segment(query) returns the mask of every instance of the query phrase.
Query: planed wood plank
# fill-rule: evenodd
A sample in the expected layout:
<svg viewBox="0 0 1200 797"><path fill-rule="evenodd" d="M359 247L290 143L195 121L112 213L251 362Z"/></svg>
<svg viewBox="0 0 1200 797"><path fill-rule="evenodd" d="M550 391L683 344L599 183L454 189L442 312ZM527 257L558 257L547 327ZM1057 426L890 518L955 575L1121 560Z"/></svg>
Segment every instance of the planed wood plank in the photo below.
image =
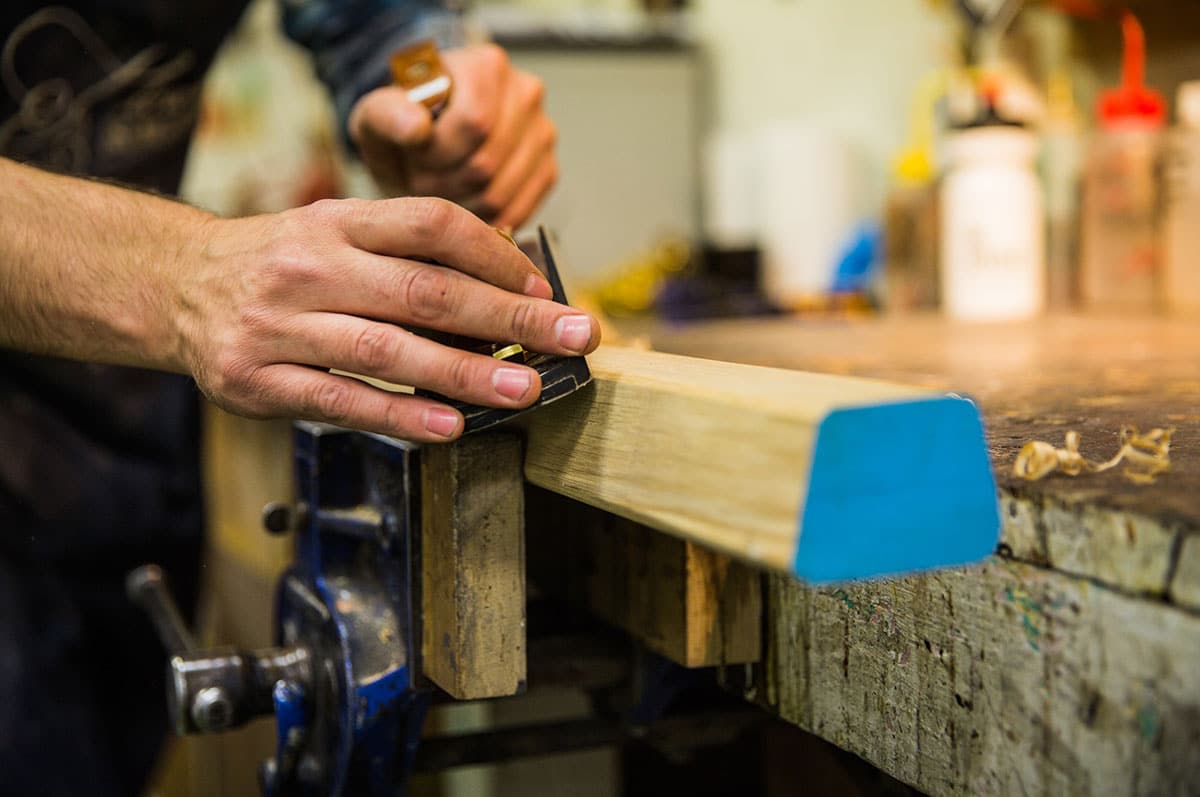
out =
<svg viewBox="0 0 1200 797"><path fill-rule="evenodd" d="M1200 595L1200 566L1174 565L1174 552L1187 553L1200 547L1200 501L1195 490L1200 471L1200 318L1160 318L1048 317L1020 324L966 324L932 316L842 322L787 320L723 322L655 330L650 337L656 349L782 368L804 369L909 382L933 389L963 391L979 399L987 425L989 450L999 483L1004 528L1002 541L1016 557L1094 579L1126 591L1162 595L1199 610L1200 598L1188 600L1177 596ZM1125 480L1119 470L1076 478L1053 476L1036 483L1021 482L1009 474L1019 447L1032 438L1061 443L1066 428L1081 432L1083 454L1101 460L1115 453L1119 431L1125 423L1142 427L1175 426L1170 471L1148 486Z"/></svg>
<svg viewBox="0 0 1200 797"><path fill-rule="evenodd" d="M871 380L760 368L607 346L590 356L594 385L523 418L528 435L524 474L531 483L681 538L761 565L815 579L850 578L973 561L992 551L998 531L994 490L975 411L969 403L916 388ZM846 443L833 432L856 426L877 430L864 439ZM869 505L873 509L865 522L842 522L841 515ZM946 480L961 477L970 481L963 489L949 488ZM885 412L894 413L895 422L877 421ZM822 550L807 561L805 551Z"/></svg>
<svg viewBox="0 0 1200 797"><path fill-rule="evenodd" d="M630 633L650 649L688 668L759 662L761 655L762 597L760 574L739 561L548 492L530 487L528 534L530 578L545 592L590 610L595 616Z"/></svg>
<svg viewBox="0 0 1200 797"><path fill-rule="evenodd" d="M524 687L526 676L524 510L520 439L509 433L487 433L469 437L449 445L424 447L421 452L422 512L421 558L422 628L422 665L425 675L456 699L477 699L518 694Z"/></svg>
<svg viewBox="0 0 1200 797"><path fill-rule="evenodd" d="M813 589L781 576L769 576L767 661L756 684L758 698L786 718L931 794L1101 794L1180 795L1194 793L1200 770L1200 617L1165 604L1116 592L1087 581L1029 565L995 560L983 566L831 589Z"/></svg>

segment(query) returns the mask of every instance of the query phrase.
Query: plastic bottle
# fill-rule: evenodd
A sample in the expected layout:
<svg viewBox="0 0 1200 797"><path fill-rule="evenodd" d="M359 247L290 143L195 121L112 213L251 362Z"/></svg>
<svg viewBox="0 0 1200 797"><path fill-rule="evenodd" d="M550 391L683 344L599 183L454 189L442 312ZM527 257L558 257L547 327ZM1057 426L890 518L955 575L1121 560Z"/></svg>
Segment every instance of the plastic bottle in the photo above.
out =
<svg viewBox="0 0 1200 797"><path fill-rule="evenodd" d="M1018 320L1038 316L1045 304L1045 224L1041 186L1034 167L1038 149L1036 138L1021 126L992 122L954 132L947 142L950 171L942 183L941 265L943 308L952 317L968 320Z"/></svg>
<svg viewBox="0 0 1200 797"><path fill-rule="evenodd" d="M908 141L892 163L891 187L884 201L882 250L883 258L882 278L876 288L887 311L897 313L935 309L938 305L939 288L938 255L940 244L938 233L938 185L935 179L934 154L936 107L946 94L949 73L939 70L925 75L918 84L910 102Z"/></svg>
<svg viewBox="0 0 1200 797"><path fill-rule="evenodd" d="M1193 318L1200 318L1200 81L1192 81L1180 85L1176 104L1178 125L1170 134L1165 161L1164 180L1165 185L1164 268L1164 303L1170 311Z"/></svg>
<svg viewBox="0 0 1200 797"><path fill-rule="evenodd" d="M759 275L764 295L779 307L799 309L822 304L831 289L838 260L862 215L862 175L858 156L849 143L835 131L804 122L777 121L759 131L762 267Z"/></svg>
<svg viewBox="0 0 1200 797"><path fill-rule="evenodd" d="M938 190L929 166L913 168L914 162L901 160L894 169L893 187L885 199L883 233L883 278L881 288L883 303L889 312L903 313L937 308L939 287L938 254L939 249L937 207Z"/></svg>
<svg viewBox="0 0 1200 797"><path fill-rule="evenodd" d="M1127 10L1122 19L1125 46L1122 87L1102 93L1097 105L1098 130L1089 149L1083 180L1080 280L1081 303L1088 309L1134 311L1149 311L1159 306L1161 269L1160 232L1161 212L1159 171L1165 104L1161 96L1143 86L1144 42L1141 26Z"/></svg>
<svg viewBox="0 0 1200 797"><path fill-rule="evenodd" d="M1083 144L1069 77L1065 71L1051 74L1047 94L1047 115L1041 127L1042 138L1041 171L1044 187L1047 218L1047 306L1053 310L1069 309L1078 302L1079 181L1083 157Z"/></svg>

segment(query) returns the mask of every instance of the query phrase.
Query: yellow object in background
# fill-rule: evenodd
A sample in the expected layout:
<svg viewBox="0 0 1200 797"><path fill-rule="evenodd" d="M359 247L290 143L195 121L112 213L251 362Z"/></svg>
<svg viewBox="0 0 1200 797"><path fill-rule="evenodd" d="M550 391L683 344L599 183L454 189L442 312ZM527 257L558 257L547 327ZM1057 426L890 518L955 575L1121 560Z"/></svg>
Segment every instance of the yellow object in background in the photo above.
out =
<svg viewBox="0 0 1200 797"><path fill-rule="evenodd" d="M649 249L635 254L609 271L613 275L606 281L596 284L586 291L599 306L602 311L616 317L626 317L650 312L661 289L669 277L682 273L691 263L691 248L685 239L668 236Z"/></svg>

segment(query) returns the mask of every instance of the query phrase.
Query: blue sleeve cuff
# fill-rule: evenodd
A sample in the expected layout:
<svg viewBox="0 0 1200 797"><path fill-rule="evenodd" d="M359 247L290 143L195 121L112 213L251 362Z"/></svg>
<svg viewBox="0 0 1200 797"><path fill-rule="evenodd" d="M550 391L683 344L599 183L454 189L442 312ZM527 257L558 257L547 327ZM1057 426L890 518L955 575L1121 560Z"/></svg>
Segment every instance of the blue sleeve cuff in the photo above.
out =
<svg viewBox="0 0 1200 797"><path fill-rule="evenodd" d="M311 51L318 76L330 89L338 118L341 137L349 145L347 122L355 104L365 93L391 82L389 58L394 51L414 41L431 38L443 49L466 45L466 33L461 14L448 8L446 3L429 0L284 0L281 4L284 28L288 36Z"/></svg>

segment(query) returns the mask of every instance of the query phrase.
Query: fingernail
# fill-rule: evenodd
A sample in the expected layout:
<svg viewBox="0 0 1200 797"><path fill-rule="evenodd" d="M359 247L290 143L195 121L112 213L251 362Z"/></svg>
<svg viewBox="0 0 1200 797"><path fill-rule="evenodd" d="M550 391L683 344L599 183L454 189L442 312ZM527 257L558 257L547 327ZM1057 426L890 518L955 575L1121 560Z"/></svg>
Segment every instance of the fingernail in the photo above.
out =
<svg viewBox="0 0 1200 797"><path fill-rule="evenodd" d="M539 274L531 273L526 279L523 291L525 295L543 299L550 299L554 296L552 288L547 280Z"/></svg>
<svg viewBox="0 0 1200 797"><path fill-rule="evenodd" d="M555 324L555 332L558 343L564 348L573 352L582 353L587 347L590 341L592 333L591 320L588 316L579 315L561 317Z"/></svg>
<svg viewBox="0 0 1200 797"><path fill-rule="evenodd" d="M451 437L458 429L460 417L456 411L444 408L428 408L424 414L424 423L426 430L433 434L443 437Z"/></svg>
<svg viewBox="0 0 1200 797"><path fill-rule="evenodd" d="M530 373L527 369L503 367L498 369L493 373L492 380L494 388L500 395L513 400L519 400L525 396L531 385Z"/></svg>

